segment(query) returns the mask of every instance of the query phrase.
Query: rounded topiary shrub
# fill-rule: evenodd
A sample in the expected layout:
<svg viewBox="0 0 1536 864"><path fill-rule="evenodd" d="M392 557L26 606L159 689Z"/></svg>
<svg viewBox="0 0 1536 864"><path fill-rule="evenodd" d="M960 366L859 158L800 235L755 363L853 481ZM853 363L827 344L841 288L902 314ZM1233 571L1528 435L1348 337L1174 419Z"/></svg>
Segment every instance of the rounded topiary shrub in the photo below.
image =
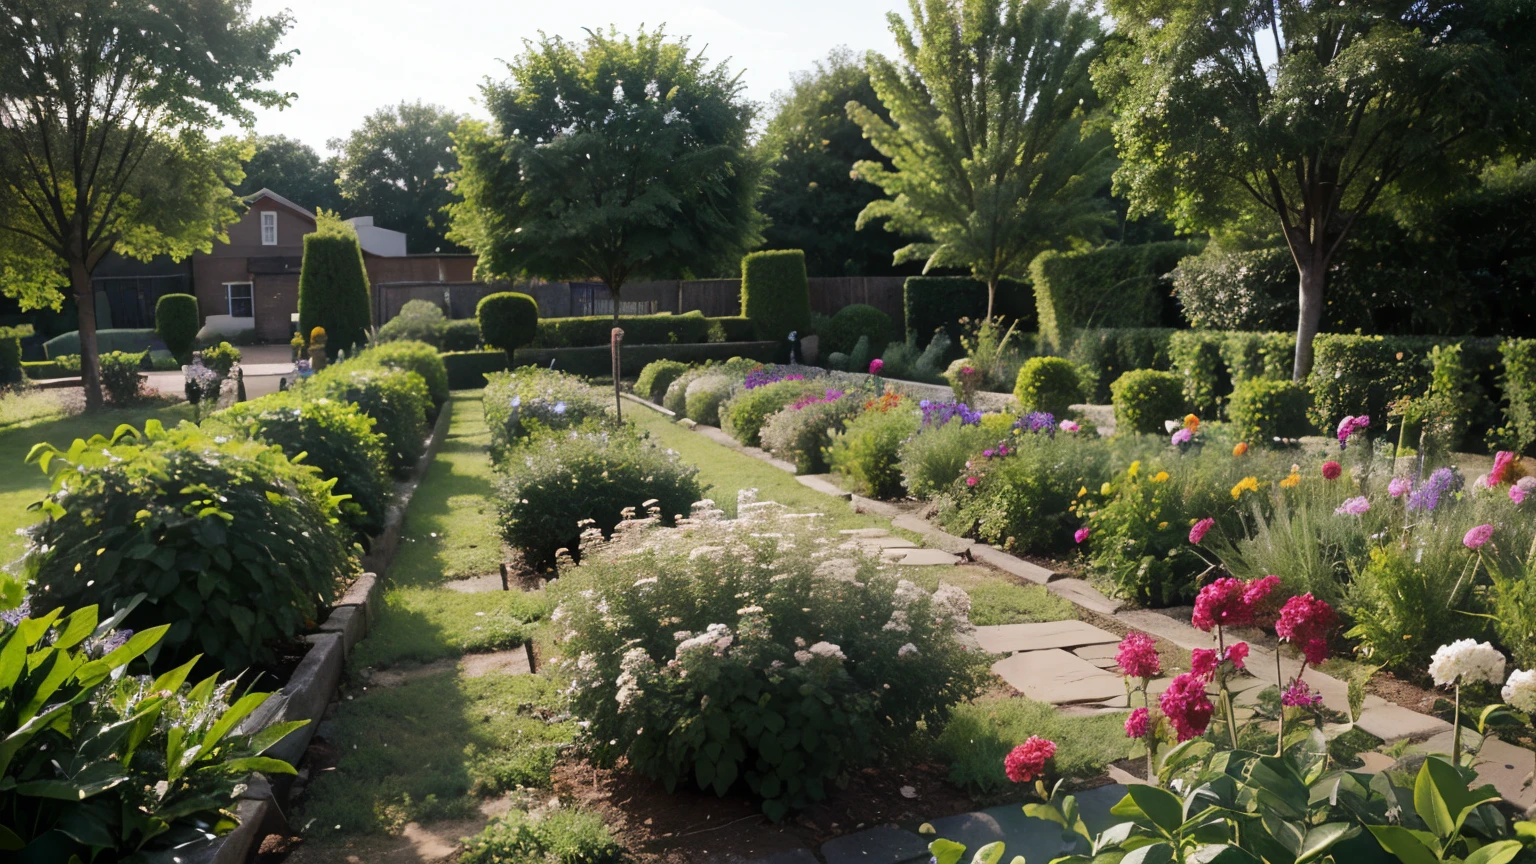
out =
<svg viewBox="0 0 1536 864"><path fill-rule="evenodd" d="M1125 372L1110 386L1118 434L1159 434L1165 432L1165 421L1182 418L1185 414L1186 402L1181 377L1175 373L1144 369Z"/></svg>
<svg viewBox="0 0 1536 864"><path fill-rule="evenodd" d="M477 305L476 312L482 342L488 347L506 351L509 356L518 348L531 344L538 334L539 311L536 301L529 295L513 292L500 292L485 296Z"/></svg>
<svg viewBox="0 0 1536 864"><path fill-rule="evenodd" d="M99 364L102 386L109 400L116 405L127 405L136 400L141 394L144 379L140 377L140 371L149 356L148 351L134 353L118 351L99 354Z"/></svg>
<svg viewBox="0 0 1536 864"><path fill-rule="evenodd" d="M184 362L194 347L201 324L197 298L189 294L174 293L162 295L156 303L155 312L156 332L172 355Z"/></svg>
<svg viewBox="0 0 1536 864"><path fill-rule="evenodd" d="M894 325L887 314L867 304L852 304L841 309L827 320L818 333L820 340L819 350L823 352L837 352L851 354L860 337L868 337L870 357L880 357L894 335Z"/></svg>
<svg viewBox="0 0 1536 864"><path fill-rule="evenodd" d="M350 402L376 421L375 430L385 437L391 469L398 475L407 475L424 453L429 429L428 416L431 400L425 381L415 373L352 361L329 367L311 378L296 391L305 399L325 397Z"/></svg>
<svg viewBox="0 0 1536 864"><path fill-rule="evenodd" d="M391 342L405 340L421 342L436 347L441 347L442 333L447 323L444 313L438 305L426 300L411 300L404 304L397 315L378 329L377 342Z"/></svg>
<svg viewBox="0 0 1536 864"><path fill-rule="evenodd" d="M711 374L719 370L711 366L698 366L686 370L673 379L666 389L661 402L662 406L680 417L686 417L686 395L687 387L695 380L707 374Z"/></svg>
<svg viewBox="0 0 1536 864"><path fill-rule="evenodd" d="M447 369L437 349L426 343L415 341L398 341L378 345L359 355L358 361L416 373L422 377L435 406L440 406L448 400L450 394Z"/></svg>
<svg viewBox="0 0 1536 864"><path fill-rule="evenodd" d="M1227 406L1228 416L1239 439L1255 443L1280 438L1298 438L1312 433L1312 426L1307 414L1312 408L1312 391L1303 383L1293 381L1255 378L1239 382L1234 388Z"/></svg>
<svg viewBox="0 0 1536 864"><path fill-rule="evenodd" d="M169 431L150 420L141 436L122 429L110 439L98 436L67 452L41 447L32 454L53 476L54 491L40 502L46 518L32 530L23 569L37 602L72 608L99 604L105 611L145 594L121 626L137 630L168 623L160 664L170 668L175 661L201 652L211 664L234 672L273 660L272 646L297 637L334 598L339 582L358 571L347 534L335 520L337 509L331 481L322 480L318 469L291 462L281 449L254 441L216 437L188 423Z"/></svg>
<svg viewBox="0 0 1536 864"><path fill-rule="evenodd" d="M715 426L720 423L719 412L720 407L730 395L737 382L734 378L722 373L714 373L699 377L688 384L685 396L685 415L696 423Z"/></svg>
<svg viewBox="0 0 1536 864"><path fill-rule="evenodd" d="M719 410L722 430L745 446L760 446L760 431L767 419L799 398L808 394L819 394L825 389L823 383L799 377L775 381L756 387L744 387L736 392Z"/></svg>
<svg viewBox="0 0 1536 864"><path fill-rule="evenodd" d="M742 259L741 303L743 316L750 319L758 340L785 341L792 331L804 335L809 333L812 317L804 253L800 250L771 250L750 253Z"/></svg>
<svg viewBox="0 0 1536 864"><path fill-rule="evenodd" d="M1014 393L1022 412L1044 412L1064 417L1069 411L1071 405L1082 403L1085 398L1078 367L1070 361L1059 357L1034 357L1025 362L1017 377Z"/></svg>
<svg viewBox="0 0 1536 864"><path fill-rule="evenodd" d="M589 427L569 433L536 435L518 449L518 461L507 473L498 495L502 533L507 543L521 552L527 565L542 569L554 563L557 549L577 550L581 533L590 526L609 532L620 522L627 507L642 513L653 499L657 514L667 520L686 512L702 495L696 476L697 470L672 454L623 430L596 430Z"/></svg>
<svg viewBox="0 0 1536 864"><path fill-rule="evenodd" d="M635 386L635 393L642 398L658 403L662 400L670 384L690 368L688 364L673 360L656 360L646 365L638 376Z"/></svg>

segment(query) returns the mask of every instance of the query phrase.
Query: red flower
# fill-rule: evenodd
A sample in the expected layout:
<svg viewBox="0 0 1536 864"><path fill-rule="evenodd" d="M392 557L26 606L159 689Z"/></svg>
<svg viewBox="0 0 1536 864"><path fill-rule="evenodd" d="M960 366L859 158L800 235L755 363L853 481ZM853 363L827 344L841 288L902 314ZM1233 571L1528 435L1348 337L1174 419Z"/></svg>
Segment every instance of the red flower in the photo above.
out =
<svg viewBox="0 0 1536 864"><path fill-rule="evenodd" d="M1146 737L1150 729L1150 714L1147 708L1143 707L1132 711L1125 722L1124 728L1128 738L1139 739Z"/></svg>
<svg viewBox="0 0 1536 864"><path fill-rule="evenodd" d="M1193 673L1185 673L1174 678L1159 700L1160 707L1171 723L1180 742L1201 736L1208 725L1214 709L1205 692L1206 681Z"/></svg>
<svg viewBox="0 0 1536 864"><path fill-rule="evenodd" d="M1208 632L1218 626L1240 626L1250 623L1252 615L1251 607L1245 602L1246 585L1240 580L1228 576L1216 580L1201 590L1197 597L1192 618L1193 625L1197 628Z"/></svg>
<svg viewBox="0 0 1536 864"><path fill-rule="evenodd" d="M1325 462L1322 467L1322 474L1325 479L1330 480L1336 480L1342 473L1342 466L1337 462L1329 460Z"/></svg>
<svg viewBox="0 0 1536 864"><path fill-rule="evenodd" d="M1248 644L1244 642L1237 642L1227 648L1226 659L1232 662L1235 668L1240 669L1245 668L1245 662L1250 650Z"/></svg>
<svg viewBox="0 0 1536 864"><path fill-rule="evenodd" d="M1055 755L1057 746L1054 742L1032 735L1026 742L1015 747L1005 759L1005 772L1011 781L1017 783L1028 782L1043 774L1046 762Z"/></svg>
<svg viewBox="0 0 1536 864"><path fill-rule="evenodd" d="M1159 674L1161 670L1160 659L1155 647L1155 640L1147 634L1132 631L1120 643L1115 660L1127 677L1149 679Z"/></svg>
<svg viewBox="0 0 1536 864"><path fill-rule="evenodd" d="M1330 605L1308 593L1290 598L1282 608L1274 629L1281 640L1298 645L1310 665L1317 665L1327 658L1327 637L1336 622L1336 615Z"/></svg>
<svg viewBox="0 0 1536 864"><path fill-rule="evenodd" d="M1216 653L1213 649L1194 649L1191 654L1191 673L1207 681L1211 680L1219 663Z"/></svg>

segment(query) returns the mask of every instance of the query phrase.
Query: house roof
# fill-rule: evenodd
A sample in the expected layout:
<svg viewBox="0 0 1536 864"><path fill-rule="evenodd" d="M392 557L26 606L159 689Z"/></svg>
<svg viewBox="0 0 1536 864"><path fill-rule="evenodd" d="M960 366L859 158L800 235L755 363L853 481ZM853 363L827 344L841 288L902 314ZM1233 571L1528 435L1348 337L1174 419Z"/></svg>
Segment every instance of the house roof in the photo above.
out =
<svg viewBox="0 0 1536 864"><path fill-rule="evenodd" d="M263 188L256 192L246 196L242 200L249 205L263 198L272 200L293 210L312 221L316 220L315 214L299 205L267 188Z"/></svg>

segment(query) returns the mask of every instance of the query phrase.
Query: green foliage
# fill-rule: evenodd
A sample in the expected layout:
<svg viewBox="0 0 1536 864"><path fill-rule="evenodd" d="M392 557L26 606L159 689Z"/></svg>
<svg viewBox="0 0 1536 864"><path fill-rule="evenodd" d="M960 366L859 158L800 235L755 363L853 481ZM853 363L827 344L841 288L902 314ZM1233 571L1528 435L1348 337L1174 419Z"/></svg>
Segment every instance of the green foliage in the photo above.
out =
<svg viewBox="0 0 1536 864"><path fill-rule="evenodd" d="M1110 171L1107 134L1087 128L1085 106L1097 103L1088 70L1099 50L1100 32L1096 19L1079 7L1059 0L1029 0L1000 7L986 0L913 7L911 24L893 15L889 23L903 54L899 64L872 52L868 61L873 89L890 112L890 122L865 105L851 102L847 111L871 142L892 164L864 160L853 167L858 176L880 187L888 197L871 202L858 217L859 228L883 218L891 230L927 239L897 251L897 262L925 260L925 268L964 268L988 286L987 318L992 315L997 284L1003 277L1021 277L1036 254L1070 239L1095 235L1103 221L1102 201L1094 196Z"/></svg>
<svg viewBox="0 0 1536 864"><path fill-rule="evenodd" d="M798 408L788 407L769 417L759 432L763 447L778 458L796 465L796 474L824 473L827 469L826 450L833 432L841 429L845 423L863 412L863 405L868 393L850 392L835 398L810 403Z"/></svg>
<svg viewBox="0 0 1536 864"><path fill-rule="evenodd" d="M793 332L808 336L811 328L811 312L804 253L799 250L753 252L742 259L741 306L743 315L752 321L757 338L762 340L783 341Z"/></svg>
<svg viewBox="0 0 1536 864"><path fill-rule="evenodd" d="M1508 431L1510 449L1519 452L1527 452L1536 441L1536 339L1508 339L1501 343L1502 373L1500 380L1503 392L1505 427Z"/></svg>
<svg viewBox="0 0 1536 864"><path fill-rule="evenodd" d="M1164 421L1180 419L1187 413L1182 379L1177 374L1142 368L1122 374L1111 387L1117 434L1160 434L1165 432Z"/></svg>
<svg viewBox="0 0 1536 864"><path fill-rule="evenodd" d="M941 329L945 332L951 345L959 346L962 333L962 321L978 320L986 316L987 295L985 283L962 277L914 277L905 279L903 290L906 331L909 338L915 337L920 343L930 339Z"/></svg>
<svg viewBox="0 0 1536 864"><path fill-rule="evenodd" d="M870 357L880 357L893 337L895 328L889 316L874 307L864 304L851 304L838 310L819 331L821 351L851 353L861 337L867 340Z"/></svg>
<svg viewBox="0 0 1536 864"><path fill-rule="evenodd" d="M97 331L97 345L100 352L119 351L145 351L151 349L158 334L152 329L103 329ZM50 360L69 355L76 356L81 355L79 332L72 330L49 339L42 344L45 354Z"/></svg>
<svg viewBox="0 0 1536 864"><path fill-rule="evenodd" d="M1177 330L1170 335L1168 351L1172 370L1182 376L1185 396L1192 411L1207 418L1217 416L1223 401L1231 392L1233 383L1222 357L1222 347L1226 333L1202 330Z"/></svg>
<svg viewBox="0 0 1536 864"><path fill-rule="evenodd" d="M776 342L752 342L744 345L740 343L712 343L665 345L626 345L621 353L621 377L635 376L650 362L663 358L692 363L699 363L743 360L749 368L782 359L783 344ZM522 349L515 353L516 365L537 365L549 368L552 362L555 368L574 374L597 378L611 376L612 360L610 348L606 345L583 348L551 349Z"/></svg>
<svg viewBox="0 0 1536 864"><path fill-rule="evenodd" d="M0 384L19 383L23 376L22 350L20 340L25 337L33 335L33 325L24 325L15 327L0 327Z"/></svg>
<svg viewBox="0 0 1536 864"><path fill-rule="evenodd" d="M188 357L196 342L197 333L201 327L197 298L192 294L163 294L156 303L155 312L156 332L171 353L178 358Z"/></svg>
<svg viewBox="0 0 1536 864"><path fill-rule="evenodd" d="M1343 416L1365 414L1371 417L1373 430L1385 429L1389 404L1403 397L1419 397L1428 391L1434 376L1430 352L1436 345L1457 341L1418 336L1376 336L1320 334L1315 342L1315 366L1309 382L1314 394L1313 422L1320 428L1332 429ZM1472 369L1486 369L1496 364L1495 345L1491 340L1460 340L1464 362ZM1492 418L1495 412L1480 393L1470 393L1472 405L1466 409L1479 416Z"/></svg>
<svg viewBox="0 0 1536 864"><path fill-rule="evenodd" d="M1103 247L1081 252L1045 251L1030 264L1042 345L1048 350L1062 350L1071 344L1072 333L1079 328L1123 328L1154 327L1162 323L1164 299L1167 295L1168 277L1182 258L1198 250L1196 245L1185 241Z"/></svg>
<svg viewBox="0 0 1536 864"><path fill-rule="evenodd" d="M659 403L672 382L690 368L688 364L673 360L657 360L646 365L637 379L634 388L636 394L652 402Z"/></svg>
<svg viewBox="0 0 1536 864"><path fill-rule="evenodd" d="M306 399L329 398L352 403L376 422L375 431L384 436L390 467L397 476L406 476L423 455L429 430L428 415L432 403L425 381L416 373L373 365L357 359L327 367L295 389Z"/></svg>
<svg viewBox="0 0 1536 864"><path fill-rule="evenodd" d="M1256 444L1279 438L1295 439L1312 433L1313 428L1309 418L1312 405L1311 391L1305 384L1284 380L1255 378L1237 383L1227 406L1227 414L1232 423L1235 436L1240 440Z"/></svg>
<svg viewBox="0 0 1536 864"><path fill-rule="evenodd" d="M510 356L516 349L533 343L539 332L539 312L536 301L529 295L512 292L501 292L488 295L479 301L476 311L482 341L489 347L503 350Z"/></svg>
<svg viewBox="0 0 1536 864"><path fill-rule="evenodd" d="M909 494L920 499L930 499L948 491L965 472L967 462L995 442L996 437L980 425L967 425L956 421L924 429L904 443L900 449L901 471Z"/></svg>
<svg viewBox="0 0 1536 864"><path fill-rule="evenodd" d="M709 327L708 336L708 342L732 343L752 341L755 337L755 331L751 320L744 316L726 316L720 317L706 318Z"/></svg>
<svg viewBox="0 0 1536 864"><path fill-rule="evenodd" d="M733 392L741 383L739 378L724 374L705 374L689 382L685 392L684 415L694 422L717 427L720 423L720 409Z"/></svg>
<svg viewBox="0 0 1536 864"><path fill-rule="evenodd" d="M842 432L833 431L827 454L827 460L832 471L847 476L858 493L881 499L903 498L905 492L901 472L900 454L903 444L919 430L920 418L910 405L897 405L886 410L872 409L849 421Z"/></svg>
<svg viewBox="0 0 1536 864"><path fill-rule="evenodd" d="M572 711L592 725L593 757L603 765L625 756L631 769L661 781L669 790L686 783L723 795L740 784L760 800L768 817L775 820L827 797L836 778L874 760L883 747L942 726L952 706L977 692L985 675L986 658L955 639L970 609L969 597L952 585L931 594L911 582L900 581L864 555L822 557L804 554L831 538L802 520L790 519L766 502L737 524L705 512L687 531L619 531L611 548L588 549L581 567L567 569L552 588L559 602L564 651L583 660L574 665Z"/></svg>
<svg viewBox="0 0 1536 864"><path fill-rule="evenodd" d="M543 348L610 346L612 327L619 326L624 332L624 346L704 343L708 341L725 341L710 339L711 321L695 310L679 315L669 313L621 317L616 324L611 316L595 316L564 318L547 318L539 321L535 346Z"/></svg>
<svg viewBox="0 0 1536 864"><path fill-rule="evenodd" d="M1096 487L1108 478L1109 453L1102 443L1083 434L1050 436L1022 435L1012 438L1009 456L974 463L980 466L969 476L979 476L976 486L958 484L940 499L936 520L950 533L973 537L1002 548L1028 553L1045 553L1068 548L1079 523L1070 510L1079 487Z"/></svg>
<svg viewBox="0 0 1536 864"><path fill-rule="evenodd" d="M721 429L744 445L756 447L761 445L760 432L767 419L801 397L812 394L819 395L825 391L825 382L812 379L782 380L749 389L744 387L737 390L719 409Z"/></svg>
<svg viewBox="0 0 1536 864"><path fill-rule="evenodd" d="M350 355L366 342L371 319L371 302L368 277L364 265L361 248L354 228L333 214L317 214L317 229L303 237L303 260L298 289L299 332L308 334L317 326L325 330L328 356L333 358L343 351Z"/></svg>
<svg viewBox="0 0 1536 864"><path fill-rule="evenodd" d="M436 409L449 399L449 384L447 370L436 348L428 344L414 341L396 341L375 346L359 354L357 358L359 362L414 373L420 376L426 384L433 406L432 417L436 414Z"/></svg>
<svg viewBox="0 0 1536 864"><path fill-rule="evenodd" d="M172 855L175 848L226 833L238 824L229 816L251 771L293 775L292 765L260 754L306 721L274 724L237 734L234 730L255 714L274 693L249 693L230 703L235 681L219 682L217 674L190 686L186 682L195 660L153 679L126 674L129 664L156 647L168 628L161 626L134 633L116 630L123 614L98 622L97 607L87 606L65 616L61 607L31 618L23 607L15 623L0 624L0 646L13 661L0 674L0 688L8 694L0 725L9 745L0 764L4 790L0 792L0 846L23 861L139 860Z"/></svg>
<svg viewBox="0 0 1536 864"><path fill-rule="evenodd" d="M447 239L448 223L443 209L457 200L449 177L461 166L451 139L463 117L435 104L402 102L397 106L383 106L364 118L361 126L330 147L338 153L333 163L337 176L336 186L349 212L371 214L380 226L405 232L408 251L415 253L462 251Z"/></svg>
<svg viewBox="0 0 1536 864"><path fill-rule="evenodd" d="M375 421L353 404L331 400L304 399L297 391L289 390L231 406L205 421L207 428L227 429L236 434L280 447L290 459L314 467L326 478L335 478L334 495L349 497L340 503L340 518L361 538L381 533L394 487L383 436L374 431Z"/></svg>
<svg viewBox="0 0 1536 864"><path fill-rule="evenodd" d="M1442 518L1419 529L1417 548L1403 549L1397 543L1371 547L1368 558L1351 562L1353 573L1344 609L1355 623L1346 635L1358 640L1361 651L1372 663L1397 669L1424 668L1436 648L1462 638L1486 639L1490 628L1487 618L1465 614L1472 594L1471 572L1476 564L1468 561L1460 543L1464 528L1455 521Z"/></svg>
<svg viewBox="0 0 1536 864"><path fill-rule="evenodd" d="M320 210L338 211L342 208L341 194L337 186L338 170L336 157L321 158L313 148L297 140L278 135L255 135L252 141L254 149L244 166L244 178L233 188L236 195L244 197L268 188L314 213Z"/></svg>
<svg viewBox="0 0 1536 864"><path fill-rule="evenodd" d="M378 329L377 341L383 343L401 340L422 342L437 348L442 348L444 330L448 323L442 310L438 304L425 300L411 300L404 304L397 315Z"/></svg>
<svg viewBox="0 0 1536 864"><path fill-rule="evenodd" d="M1004 773L1004 759L1014 747L1034 734L1054 741L1058 747L1052 762L1054 776L1085 779L1099 775L1109 764L1130 755L1121 719L1110 716L1067 716L1051 705L1022 698L988 699L955 706L953 717L936 741L941 758L950 765L950 781L970 793L983 798L1011 792L1017 787Z"/></svg>
<svg viewBox="0 0 1536 864"><path fill-rule="evenodd" d="M478 320L473 319L447 321L440 331L441 339L440 349L446 352L459 351L472 351L478 349L481 345L481 334Z"/></svg>
<svg viewBox="0 0 1536 864"><path fill-rule="evenodd" d="M872 356L869 336L860 336L848 356L847 371L862 373L867 372Z"/></svg>
<svg viewBox="0 0 1536 864"><path fill-rule="evenodd" d="M619 864L624 858L624 850L611 834L599 815L586 810L560 808L537 818L515 809L492 821L478 835L465 839L465 849L459 859L459 864Z"/></svg>
<svg viewBox="0 0 1536 864"><path fill-rule="evenodd" d="M679 461L676 456L623 430L599 431L590 426L566 435L536 435L518 448L497 494L503 539L520 552L528 566L541 569L554 565L557 549L577 550L581 534L591 526L610 533L621 520L624 512L653 511L665 521L688 512L693 502L702 497L695 468Z"/></svg>
<svg viewBox="0 0 1536 864"><path fill-rule="evenodd" d="M1282 330L1293 325L1297 315L1296 287L1297 277L1294 259L1284 246L1250 250L1228 250L1213 244L1200 253L1183 259L1173 274L1173 293L1188 321L1195 327L1216 330Z"/></svg>
<svg viewBox="0 0 1536 864"><path fill-rule="evenodd" d="M140 376L140 370L147 359L148 352L139 353L117 352L102 353L99 358L102 386L112 404L119 406L128 405L140 396L144 380Z"/></svg>
<svg viewBox="0 0 1536 864"><path fill-rule="evenodd" d="M205 348L201 353L204 365L219 375L221 379L226 378L230 375L235 365L239 363L242 356L240 351L227 342L222 342L216 345Z"/></svg>
<svg viewBox="0 0 1536 864"><path fill-rule="evenodd" d="M51 602L77 607L97 603L110 608L143 593L147 598L123 622L135 630L170 623L164 642L166 652L184 659L198 652L223 669L238 669L271 661L275 642L296 637L334 597L338 581L356 572L357 563L335 520L339 502L316 469L293 465L279 448L242 440L222 441L188 424L169 431L152 419L141 434L124 425L110 438L77 439L67 452L39 444L30 457L53 476L53 490L36 505L48 518L33 531L22 571Z"/></svg>
<svg viewBox="0 0 1536 864"><path fill-rule="evenodd" d="M488 375L482 399L483 413L490 432L491 451L494 459L501 460L509 455L512 445L541 431L566 430L580 426L590 420L601 420L609 416L610 400L576 376L539 367L522 367L506 373Z"/></svg>
<svg viewBox="0 0 1536 864"><path fill-rule="evenodd" d="M634 277L672 278L684 272L731 273L742 253L758 244L760 219L754 206L760 184L760 166L747 147L755 108L744 96L741 78L722 64L713 65L684 39L669 39L662 30L640 30L633 36L591 29L579 43L542 35L509 63L510 81L485 83L481 95L493 124L466 121L453 136L462 169L451 177L464 201L449 206L453 225L448 238L478 253L480 274L510 278L526 274L551 279L598 277L617 297L623 283Z"/></svg>
<svg viewBox="0 0 1536 864"><path fill-rule="evenodd" d="M442 355L451 390L477 389L486 386L486 375L509 369L509 360L505 351L471 351L447 353Z"/></svg>
<svg viewBox="0 0 1536 864"><path fill-rule="evenodd" d="M1034 357L1027 361L1020 370L1013 392L1022 412L1040 411L1050 413L1058 417L1065 417L1069 412L1071 405L1081 403L1084 398L1079 369L1070 361L1057 357Z"/></svg>
<svg viewBox="0 0 1536 864"><path fill-rule="evenodd" d="M1102 405L1111 398L1111 384L1126 371L1145 369L1166 370L1170 368L1169 345L1173 330L1146 328L1083 330L1077 332L1067 357L1084 369L1084 384L1090 402Z"/></svg>

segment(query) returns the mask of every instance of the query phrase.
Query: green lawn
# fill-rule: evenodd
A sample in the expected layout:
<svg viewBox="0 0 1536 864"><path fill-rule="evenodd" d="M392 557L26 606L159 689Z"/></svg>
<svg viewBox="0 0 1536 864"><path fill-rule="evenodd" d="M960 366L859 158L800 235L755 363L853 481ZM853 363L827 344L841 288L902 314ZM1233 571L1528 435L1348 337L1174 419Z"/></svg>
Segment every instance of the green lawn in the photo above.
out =
<svg viewBox="0 0 1536 864"><path fill-rule="evenodd" d="M38 466L24 464L26 455L36 443L45 441L65 450L78 438L88 438L97 433L109 435L120 425L129 424L141 429L146 419L157 418L168 427L192 416L190 405L181 404L112 409L60 417L44 412L41 419L23 420L0 429L0 560L13 560L21 554L25 546L25 538L15 532L37 522L37 513L26 508L48 490L49 480Z"/></svg>

